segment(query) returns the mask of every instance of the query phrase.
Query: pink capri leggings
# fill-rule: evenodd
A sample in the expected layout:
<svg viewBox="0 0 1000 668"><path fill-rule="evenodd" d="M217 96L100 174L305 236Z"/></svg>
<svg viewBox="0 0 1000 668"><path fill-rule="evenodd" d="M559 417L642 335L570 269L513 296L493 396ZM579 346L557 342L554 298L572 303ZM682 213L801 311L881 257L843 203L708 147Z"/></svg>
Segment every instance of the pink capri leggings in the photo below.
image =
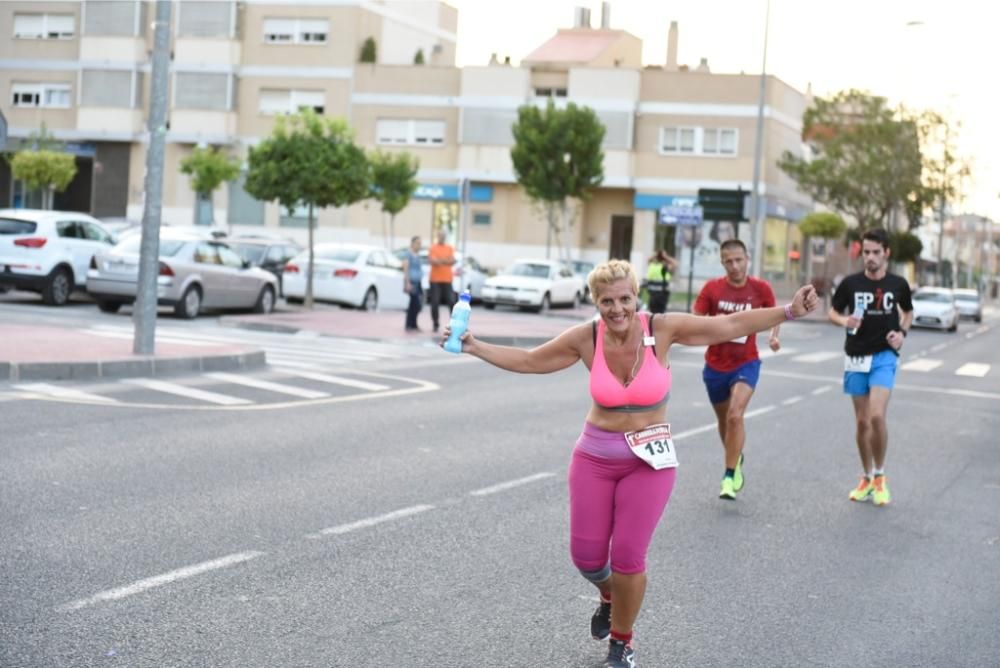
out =
<svg viewBox="0 0 1000 668"><path fill-rule="evenodd" d="M676 476L676 468L655 470L631 452L622 433L602 430L588 422L576 444L568 473L570 501L570 544L572 560L585 577L595 583L605 581L612 571L625 575L645 572L648 547L671 494Z"/></svg>

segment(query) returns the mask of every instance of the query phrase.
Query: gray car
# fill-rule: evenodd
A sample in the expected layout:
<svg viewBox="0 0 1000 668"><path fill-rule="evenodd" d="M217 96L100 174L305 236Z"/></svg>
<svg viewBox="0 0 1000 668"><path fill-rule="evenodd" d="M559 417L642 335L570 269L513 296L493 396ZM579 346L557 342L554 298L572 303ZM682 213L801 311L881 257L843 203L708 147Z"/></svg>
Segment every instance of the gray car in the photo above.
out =
<svg viewBox="0 0 1000 668"><path fill-rule="evenodd" d="M973 319L977 323L982 322L982 303L978 292L973 289L955 289L953 291L956 303L959 309L960 317Z"/></svg>
<svg viewBox="0 0 1000 668"><path fill-rule="evenodd" d="M273 310L278 290L277 279L270 272L253 267L225 244L209 236L163 228L159 244L159 274L157 278L158 304L173 307L176 315L186 319L194 318L204 309L243 309L266 314ZM95 255L87 275L87 289L102 312L116 313L121 306L135 301L137 291L139 256L141 237L137 235L123 241L108 251Z"/></svg>

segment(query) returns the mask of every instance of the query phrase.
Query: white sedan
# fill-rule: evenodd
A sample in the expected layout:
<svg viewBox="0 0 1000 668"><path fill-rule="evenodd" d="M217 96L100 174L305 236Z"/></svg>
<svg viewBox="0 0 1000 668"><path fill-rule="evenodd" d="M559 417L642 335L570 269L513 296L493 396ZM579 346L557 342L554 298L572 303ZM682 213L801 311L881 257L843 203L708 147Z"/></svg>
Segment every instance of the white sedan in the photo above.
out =
<svg viewBox="0 0 1000 668"><path fill-rule="evenodd" d="M405 309L410 297L404 291L404 281L401 263L390 253L379 247L357 244L321 243L314 246L313 298L319 301L327 301L369 310L380 308ZM291 303L301 303L305 297L309 254L307 249L287 262L284 269L282 281L285 299Z"/></svg>
<svg viewBox="0 0 1000 668"><path fill-rule="evenodd" d="M493 309L497 304L512 305L540 312L547 311L551 306L559 304L578 308L585 294L585 282L561 261L524 259L518 260L498 275L486 279L482 291L482 299L487 309Z"/></svg>
<svg viewBox="0 0 1000 668"><path fill-rule="evenodd" d="M953 332L957 330L959 318L959 311L952 290L945 288L922 288L915 293L912 298L914 310L913 326L936 328Z"/></svg>

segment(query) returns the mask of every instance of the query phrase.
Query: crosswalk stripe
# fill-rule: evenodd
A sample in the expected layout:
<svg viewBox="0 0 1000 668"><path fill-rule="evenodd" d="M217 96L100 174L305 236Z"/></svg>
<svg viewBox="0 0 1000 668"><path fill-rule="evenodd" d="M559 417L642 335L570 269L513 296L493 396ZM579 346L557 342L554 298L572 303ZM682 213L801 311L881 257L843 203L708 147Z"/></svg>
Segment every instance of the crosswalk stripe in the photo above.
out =
<svg viewBox="0 0 1000 668"><path fill-rule="evenodd" d="M316 399L330 396L328 393L291 386L239 375L221 372L211 372L202 375L206 377L226 382L304 398L309 399Z"/></svg>
<svg viewBox="0 0 1000 668"><path fill-rule="evenodd" d="M804 354L793 357L792 360L797 362L816 363L827 361L841 356L842 352L828 351L817 352Z"/></svg>
<svg viewBox="0 0 1000 668"><path fill-rule="evenodd" d="M242 405L254 403L248 400L198 389L168 382L150 379L134 378L136 379L123 379L121 382L146 388L152 390L222 405Z"/></svg>
<svg viewBox="0 0 1000 668"><path fill-rule="evenodd" d="M955 375L977 377L984 377L989 371L992 365L983 363L965 363L960 368L955 371Z"/></svg>
<svg viewBox="0 0 1000 668"><path fill-rule="evenodd" d="M158 334L155 338L156 343L168 343L182 345L195 345L209 347L217 347L224 344L208 341L200 341L196 339L185 338L181 338L170 336L163 336ZM135 335L124 332L116 332L91 328L84 331L86 333L107 338L126 339L133 339Z"/></svg>
<svg viewBox="0 0 1000 668"><path fill-rule="evenodd" d="M909 371L928 372L942 365L944 361L930 358L918 358L905 363L899 368Z"/></svg>
<svg viewBox="0 0 1000 668"><path fill-rule="evenodd" d="M389 386L336 376L332 376L324 374L299 371L294 369L284 369L285 373L312 380L372 391L381 391L390 389Z"/></svg>
<svg viewBox="0 0 1000 668"><path fill-rule="evenodd" d="M115 399L88 393L79 390L43 383L31 383L27 384L19 384L12 386L18 389L36 393L47 394L54 397L86 401L108 403L119 403Z"/></svg>

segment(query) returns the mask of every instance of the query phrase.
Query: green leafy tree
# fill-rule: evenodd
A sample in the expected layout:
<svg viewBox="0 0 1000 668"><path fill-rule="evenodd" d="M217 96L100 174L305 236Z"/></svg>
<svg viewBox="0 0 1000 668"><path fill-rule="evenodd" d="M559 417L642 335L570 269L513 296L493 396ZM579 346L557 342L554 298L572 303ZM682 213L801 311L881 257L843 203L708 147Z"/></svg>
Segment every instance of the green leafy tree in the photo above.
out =
<svg viewBox="0 0 1000 668"><path fill-rule="evenodd" d="M416 178L419 163L416 158L405 152L391 153L376 151L370 158L373 196L382 206L382 211L389 214L389 230L387 243L391 244L395 237L394 226L394 217L407 206L418 185Z"/></svg>
<svg viewBox="0 0 1000 668"><path fill-rule="evenodd" d="M557 108L550 99L544 110L531 104L519 107L517 120L512 128L515 144L510 152L516 177L530 198L544 208L548 224L548 233L558 241L565 234L560 246L562 258L568 261L571 238L572 217L567 216L568 199L588 200L592 189L603 182L603 151L601 146L605 133L605 128L591 109L570 103L563 109Z"/></svg>
<svg viewBox="0 0 1000 668"><path fill-rule="evenodd" d="M18 151L11 160L10 164L13 178L22 181L29 190L42 190L42 209L53 209L54 193L64 191L72 181L77 171L74 155L67 153L44 149Z"/></svg>
<svg viewBox="0 0 1000 668"><path fill-rule="evenodd" d="M919 237L908 231L891 231L889 236L890 246L890 257L893 262L898 263L905 263L914 262L919 259L923 249L923 245Z"/></svg>
<svg viewBox="0 0 1000 668"><path fill-rule="evenodd" d="M370 196L370 166L363 150L354 143L351 131L343 120L322 117L307 108L299 114L278 118L271 136L249 151L245 190L260 200L276 201L292 215L297 207L306 206L308 210L308 245L309 257L305 303L311 309L313 302L314 208L347 206Z"/></svg>
<svg viewBox="0 0 1000 668"><path fill-rule="evenodd" d="M805 239L805 245L809 252L808 273L807 280L812 280L812 257L810 240L814 238L821 238L825 240L835 240L843 237L847 229L847 225L841 216L832 212L813 212L804 217L799 223L799 230ZM826 289L827 279L827 263L824 261L823 268L822 283L824 295L828 293Z"/></svg>
<svg viewBox="0 0 1000 668"><path fill-rule="evenodd" d="M240 165L239 161L213 147L202 148L198 147L187 157L180 162L180 172L190 176L192 189L198 194L199 200L207 200L211 212L212 204L212 194L222 183L235 180L240 175ZM199 220L199 207L195 206L195 223L204 222Z"/></svg>
<svg viewBox="0 0 1000 668"><path fill-rule="evenodd" d="M932 209L940 222L938 246L938 258L939 280L944 281L944 259L942 255L944 222L949 203L961 197L961 185L971 172L968 163L958 156L955 145L959 124L949 122L939 114L927 111L921 118L921 133L925 143L928 147L924 170L924 179L925 189L922 197L909 203L910 207L919 212L927 208Z"/></svg>
<svg viewBox="0 0 1000 668"><path fill-rule="evenodd" d="M377 62L377 48L374 38L369 36L363 43L360 53L360 62L373 64Z"/></svg>
<svg viewBox="0 0 1000 668"><path fill-rule="evenodd" d="M425 65L425 58L424 54L423 49L418 49L414 57L414 61L413 61L415 65Z"/></svg>
<svg viewBox="0 0 1000 668"><path fill-rule="evenodd" d="M919 121L901 110L899 115L888 106L886 99L855 90L841 92L829 99L817 98L803 116L803 138L811 148L812 157L800 157L786 150L777 165L798 183L799 188L815 200L855 219L863 230L879 226L886 227L892 211L901 209L907 212L907 202L925 200L927 196L922 180L923 164Z"/></svg>

